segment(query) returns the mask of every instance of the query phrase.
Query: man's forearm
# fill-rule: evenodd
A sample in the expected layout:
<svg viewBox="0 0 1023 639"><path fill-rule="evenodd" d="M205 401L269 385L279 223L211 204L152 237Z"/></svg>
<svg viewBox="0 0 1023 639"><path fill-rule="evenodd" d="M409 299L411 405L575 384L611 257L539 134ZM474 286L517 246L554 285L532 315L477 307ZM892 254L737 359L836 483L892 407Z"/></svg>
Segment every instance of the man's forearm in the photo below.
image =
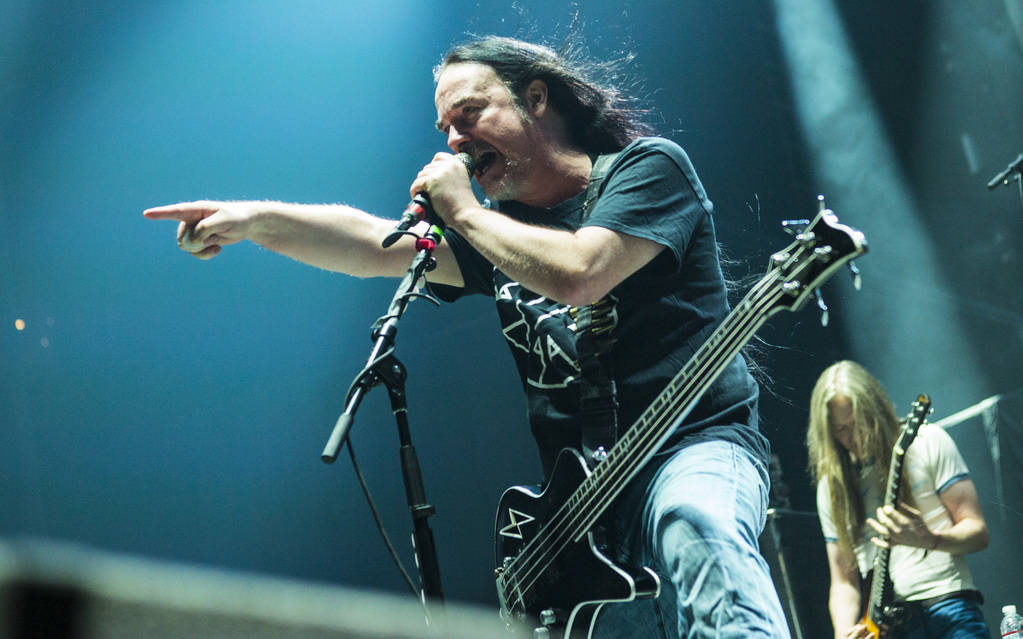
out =
<svg viewBox="0 0 1023 639"><path fill-rule="evenodd" d="M664 248L651 240L635 237L594 226L585 226L574 232L522 223L499 212L479 207L473 207L462 212L453 225L475 248L504 273L532 291L566 304L579 305L591 303L601 298L624 279L654 258Z"/></svg>
<svg viewBox="0 0 1023 639"><path fill-rule="evenodd" d="M934 539L930 550L945 552L958 555L963 555L981 550L987 547L989 540L989 533L985 523L972 518L968 518L960 521L950 528L938 531L933 531Z"/></svg>
<svg viewBox="0 0 1023 639"><path fill-rule="evenodd" d="M377 217L361 210L343 204L325 204L317 205L274 202L247 202L252 218L247 234L248 239L270 250L314 266L359 277L400 276L406 272L413 254L413 237L404 237L386 249L381 246L381 242L395 226L396 221ZM442 243L436 250L437 268L431 274L430 281L458 286L462 285L461 274L447 246Z"/></svg>
<svg viewBox="0 0 1023 639"><path fill-rule="evenodd" d="M860 593L855 586L848 584L833 584L830 589L829 602L829 610L834 630L835 639L845 638L852 627L858 623L861 617L862 605Z"/></svg>
<svg viewBox="0 0 1023 639"><path fill-rule="evenodd" d="M320 268L361 277L401 275L396 270L393 256L380 247L380 241L389 230L389 222L354 208L343 205L315 205L274 202L245 202L245 206L250 209L252 221L247 234L248 239L270 250Z"/></svg>

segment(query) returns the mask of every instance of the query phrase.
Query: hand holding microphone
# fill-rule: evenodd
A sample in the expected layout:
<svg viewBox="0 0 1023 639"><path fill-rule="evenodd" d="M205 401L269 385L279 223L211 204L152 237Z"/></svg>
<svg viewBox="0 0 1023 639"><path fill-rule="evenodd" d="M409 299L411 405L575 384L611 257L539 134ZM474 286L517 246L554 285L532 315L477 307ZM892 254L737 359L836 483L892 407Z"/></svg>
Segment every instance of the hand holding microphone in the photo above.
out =
<svg viewBox="0 0 1023 639"><path fill-rule="evenodd" d="M428 195L424 192L418 192L414 196L403 213L398 224L382 241L381 246L387 248L393 244L413 226L417 223L428 218L435 218ZM463 152L455 156L464 166L470 178L474 169L474 161L471 155Z"/></svg>

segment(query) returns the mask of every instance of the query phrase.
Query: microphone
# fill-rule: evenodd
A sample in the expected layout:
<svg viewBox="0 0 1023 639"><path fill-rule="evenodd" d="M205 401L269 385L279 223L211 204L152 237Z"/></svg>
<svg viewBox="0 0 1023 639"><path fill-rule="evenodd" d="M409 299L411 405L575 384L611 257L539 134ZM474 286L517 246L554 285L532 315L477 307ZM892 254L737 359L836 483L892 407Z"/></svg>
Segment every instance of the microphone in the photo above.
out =
<svg viewBox="0 0 1023 639"><path fill-rule="evenodd" d="M384 249L391 246L415 224L429 217L434 217L432 207L426 193L421 192L416 194L407 206L395 228L385 237L381 244ZM474 170L475 162L470 154L463 152L455 156L465 167L470 178Z"/></svg>
<svg viewBox="0 0 1023 639"><path fill-rule="evenodd" d="M996 188L1001 184L1008 184L1008 177L1014 172L1019 173L1023 164L1023 152L1017 158L1008 165L1008 167L993 178L987 183L987 187L990 191Z"/></svg>

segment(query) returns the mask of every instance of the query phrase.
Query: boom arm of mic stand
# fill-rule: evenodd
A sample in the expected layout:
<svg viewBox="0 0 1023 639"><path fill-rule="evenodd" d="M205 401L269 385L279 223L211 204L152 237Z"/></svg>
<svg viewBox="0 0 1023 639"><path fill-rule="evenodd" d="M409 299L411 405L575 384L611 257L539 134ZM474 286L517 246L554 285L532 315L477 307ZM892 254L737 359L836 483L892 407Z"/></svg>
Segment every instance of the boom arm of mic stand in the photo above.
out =
<svg viewBox="0 0 1023 639"><path fill-rule="evenodd" d="M343 413L339 416L324 448L321 454L321 460L328 464L332 464L336 459L347 438L354 422L355 413L359 406L366 392L378 383L380 379L377 367L382 360L381 352L384 360L393 349L393 332L397 332L395 326L393 331L380 331L366 367L361 371L353 382L346 400L346 405Z"/></svg>
<svg viewBox="0 0 1023 639"><path fill-rule="evenodd" d="M366 391L380 382L379 373L374 370L380 362L384 358L393 350L398 323L411 297L419 295L414 290L416 284L430 265L433 259L428 251L419 251L416 255L392 299L386 315L379 319L373 330L374 346L366 365L356 378L346 399L346 407L337 420L330 436L321 454L321 460L330 465L335 461L347 438L354 421L355 413Z"/></svg>
<svg viewBox="0 0 1023 639"><path fill-rule="evenodd" d="M412 445L408 423L404 383L407 376L405 368L393 354L398 323L409 301L418 295L437 303L432 297L417 293L414 288L426 272L436 266L432 252L443 231L438 225L431 228L431 242L417 244L418 250L389 307L387 314L378 320L373 330L374 346L367 364L354 381L346 401L346 408L338 419L320 458L326 463L333 463L347 439L354 420L354 415L365 393L376 384L383 382L388 390L399 433L401 464L408 503L413 520L413 539L424 599L438 603L443 600L443 596L434 539L427 520L434 512L434 507L427 502L418 459Z"/></svg>

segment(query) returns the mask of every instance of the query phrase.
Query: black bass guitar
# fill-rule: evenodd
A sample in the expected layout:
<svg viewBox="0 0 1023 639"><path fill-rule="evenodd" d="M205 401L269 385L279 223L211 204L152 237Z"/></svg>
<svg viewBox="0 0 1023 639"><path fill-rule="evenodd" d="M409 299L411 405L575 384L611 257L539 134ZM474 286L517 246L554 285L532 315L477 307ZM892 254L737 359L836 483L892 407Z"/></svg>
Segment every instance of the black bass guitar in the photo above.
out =
<svg viewBox="0 0 1023 639"><path fill-rule="evenodd" d="M503 617L510 624L534 624L536 636L574 638L589 637L598 610L605 604L658 595L659 579L650 568L633 569L615 564L601 552L602 539L598 519L631 479L658 450L709 387L769 317L782 310L799 310L816 289L841 267L868 250L863 233L839 223L833 212L825 208L822 200L820 212L786 249L772 255L767 273L742 300L632 426L591 470L579 452L568 448L560 453L545 489L539 493L525 487L509 487L500 501L496 524L496 583Z"/></svg>
<svg viewBox="0 0 1023 639"><path fill-rule="evenodd" d="M860 623L865 624L875 639L882 635L882 625L886 631L885 636L889 638L894 637L899 625L904 623L910 611L904 606L896 602L889 570L889 564L891 549L878 547L876 552L871 573L869 600ZM904 460L907 449L914 440L931 409L931 401L928 395L920 394L913 404L911 414L901 428L899 437L894 447L891 459L884 502L885 506L895 507L902 484Z"/></svg>

